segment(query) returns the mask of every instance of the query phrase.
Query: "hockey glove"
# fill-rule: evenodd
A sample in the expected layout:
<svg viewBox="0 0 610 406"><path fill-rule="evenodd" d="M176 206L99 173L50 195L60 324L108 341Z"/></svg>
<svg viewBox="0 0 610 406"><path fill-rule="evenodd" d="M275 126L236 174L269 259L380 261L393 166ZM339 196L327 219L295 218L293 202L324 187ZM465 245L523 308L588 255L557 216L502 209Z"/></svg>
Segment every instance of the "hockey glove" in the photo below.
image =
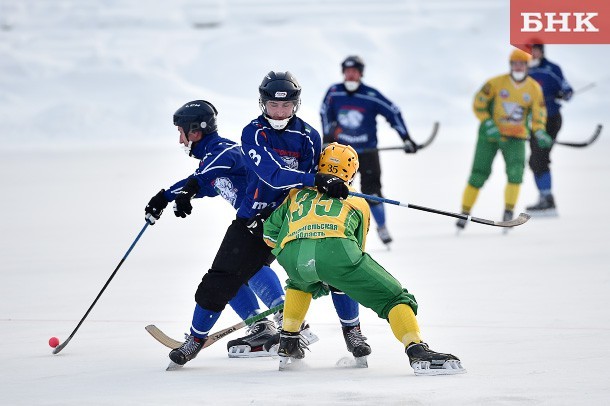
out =
<svg viewBox="0 0 610 406"><path fill-rule="evenodd" d="M479 135L486 137L490 141L499 141L501 136L500 132L495 123L493 119L489 118L483 121L482 120L479 130Z"/></svg>
<svg viewBox="0 0 610 406"><path fill-rule="evenodd" d="M557 96L558 99L566 101L569 101L573 95L573 91L567 92L560 91Z"/></svg>
<svg viewBox="0 0 610 406"><path fill-rule="evenodd" d="M150 225L154 225L155 221L159 219L163 211L167 206L168 202L164 195L165 190L163 189L155 195L151 199L145 208L145 219Z"/></svg>
<svg viewBox="0 0 610 406"><path fill-rule="evenodd" d="M349 189L343 180L339 178L332 175L321 173L316 173L314 182L319 192L326 193L329 197L334 198L346 199L348 196Z"/></svg>
<svg viewBox="0 0 610 406"><path fill-rule="evenodd" d="M186 216L191 214L192 210L191 199L197 194L199 190L199 186L197 180L194 178L189 178L188 180L179 192L177 192L177 196L174 203L174 213L176 217L186 218Z"/></svg>
<svg viewBox="0 0 610 406"><path fill-rule="evenodd" d="M418 145L409 137L407 135L407 137L404 141L403 151L404 149L405 153L416 153L418 149Z"/></svg>
<svg viewBox="0 0 610 406"><path fill-rule="evenodd" d="M553 140L547 132L541 129L535 132L534 137L536 138L538 145L541 149L548 149L552 146L554 141Z"/></svg>
<svg viewBox="0 0 610 406"><path fill-rule="evenodd" d="M274 209L274 208L268 206L268 207L264 209L251 218L247 221L246 226L251 233L257 237L262 238L263 234L263 225L265 220L270 216Z"/></svg>

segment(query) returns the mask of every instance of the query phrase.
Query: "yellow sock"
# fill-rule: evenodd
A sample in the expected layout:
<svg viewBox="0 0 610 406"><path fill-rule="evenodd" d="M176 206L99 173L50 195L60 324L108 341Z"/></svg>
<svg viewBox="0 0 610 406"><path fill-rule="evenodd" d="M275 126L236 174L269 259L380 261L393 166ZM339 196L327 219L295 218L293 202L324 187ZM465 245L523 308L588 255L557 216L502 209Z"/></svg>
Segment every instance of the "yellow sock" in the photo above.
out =
<svg viewBox="0 0 610 406"><path fill-rule="evenodd" d="M308 310L312 298L312 294L292 289L288 289L287 288L283 314L283 330L291 332L299 332L303 321Z"/></svg>
<svg viewBox="0 0 610 406"><path fill-rule="evenodd" d="M462 211L467 213L471 213L470 212L477 198L480 189L473 186L468 183L463 193L462 206Z"/></svg>
<svg viewBox="0 0 610 406"><path fill-rule="evenodd" d="M422 341L420 335L418 323L414 313L410 306L403 304L399 304L391 309L388 317L391 328L396 338L403 343L405 347L413 342L417 343Z"/></svg>
<svg viewBox="0 0 610 406"><path fill-rule="evenodd" d="M519 195L520 189L520 184L511 183L507 183L505 190L505 209L512 211L516 204Z"/></svg>

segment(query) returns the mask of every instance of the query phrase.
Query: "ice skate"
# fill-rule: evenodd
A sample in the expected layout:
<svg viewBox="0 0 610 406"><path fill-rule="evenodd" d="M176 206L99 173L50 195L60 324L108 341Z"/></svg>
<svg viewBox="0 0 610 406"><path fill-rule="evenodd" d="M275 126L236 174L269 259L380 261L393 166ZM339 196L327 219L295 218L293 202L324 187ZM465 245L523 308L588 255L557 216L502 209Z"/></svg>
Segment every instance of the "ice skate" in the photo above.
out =
<svg viewBox="0 0 610 406"><path fill-rule="evenodd" d="M184 343L178 348L173 350L169 353L169 357L172 362L170 364L167 368L167 370L171 370L178 369L189 361L196 357L203 347L203 346L207 338L199 338L192 335L186 335L186 339Z"/></svg>
<svg viewBox="0 0 610 406"><path fill-rule="evenodd" d="M228 357L233 358L267 357L274 355L265 350L264 344L277 333L277 329L272 321L264 319L255 323L248 328L246 336L232 340L227 343Z"/></svg>
<svg viewBox="0 0 610 406"><path fill-rule="evenodd" d="M348 351L354 356L356 364L355 366L364 368L368 367L367 357L371 354L372 351L370 346L365 342L366 338L362 334L360 327L360 324L353 326L342 327L344 338Z"/></svg>
<svg viewBox="0 0 610 406"><path fill-rule="evenodd" d="M386 226L382 226L377 228L378 235L382 242L386 245L390 244L393 240L389 233Z"/></svg>
<svg viewBox="0 0 610 406"><path fill-rule="evenodd" d="M509 221L513 219L514 215L513 211L511 210L505 210L503 214L503 221ZM512 227L505 227L502 229L503 233L503 234L507 234L508 232Z"/></svg>
<svg viewBox="0 0 610 406"><path fill-rule="evenodd" d="M284 370L303 359L305 355L303 347L299 333L281 331L280 336L279 347L276 354L280 357L279 370Z"/></svg>
<svg viewBox="0 0 610 406"><path fill-rule="evenodd" d="M462 230L463 231L468 221L469 220L460 218L456 223L457 231L458 236ZM468 216L469 216L469 213L467 212L462 212L461 214Z"/></svg>
<svg viewBox="0 0 610 406"><path fill-rule="evenodd" d="M312 332L308 323L304 321L301 327L300 336L301 341L301 345L305 348L314 343L320 340L316 334ZM280 339L280 333L277 333L267 341L264 345L264 349L271 355L277 355L278 348Z"/></svg>
<svg viewBox="0 0 610 406"><path fill-rule="evenodd" d="M557 216L557 213L553 195L551 194L545 196L541 195L538 202L536 204L526 207L526 212L532 216L539 217L553 217Z"/></svg>
<svg viewBox="0 0 610 406"><path fill-rule="evenodd" d="M450 354L438 353L429 349L427 343L411 343L405 351L409 358L410 363L416 375L449 375L465 373L467 371L462 367L460 359Z"/></svg>

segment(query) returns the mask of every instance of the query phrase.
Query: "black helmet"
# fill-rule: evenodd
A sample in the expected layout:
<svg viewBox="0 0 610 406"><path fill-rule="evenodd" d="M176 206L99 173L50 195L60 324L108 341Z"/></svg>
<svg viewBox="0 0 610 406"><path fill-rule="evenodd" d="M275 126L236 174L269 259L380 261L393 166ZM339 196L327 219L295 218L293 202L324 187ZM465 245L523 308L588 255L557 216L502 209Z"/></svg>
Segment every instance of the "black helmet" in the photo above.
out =
<svg viewBox="0 0 610 406"><path fill-rule="evenodd" d="M364 70L365 65L363 59L356 55L351 55L353 56L348 56L342 63L341 65L342 69L342 73L347 68L352 67L356 68L362 75Z"/></svg>
<svg viewBox="0 0 610 406"><path fill-rule="evenodd" d="M297 105L300 99L301 87L296 78L289 72L278 72L270 71L264 78L259 88L260 99L261 105L270 100L277 101L294 101Z"/></svg>
<svg viewBox="0 0 610 406"><path fill-rule="evenodd" d="M174 125L182 128L184 132L187 136L190 130L201 130L204 135L217 131L217 124L216 119L218 112L212 104L204 100L196 100L187 103L181 107L174 113L173 120Z"/></svg>

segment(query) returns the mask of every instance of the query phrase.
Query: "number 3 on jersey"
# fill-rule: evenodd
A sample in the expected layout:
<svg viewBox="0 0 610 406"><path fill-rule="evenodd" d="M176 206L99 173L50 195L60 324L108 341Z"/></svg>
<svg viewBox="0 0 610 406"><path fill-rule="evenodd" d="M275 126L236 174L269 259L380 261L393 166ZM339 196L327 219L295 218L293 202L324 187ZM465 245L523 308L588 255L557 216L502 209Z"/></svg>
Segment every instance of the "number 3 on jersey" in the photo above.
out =
<svg viewBox="0 0 610 406"><path fill-rule="evenodd" d="M250 149L248 152L249 157L250 157L256 166L258 166L259 165L261 161L261 157L254 149Z"/></svg>

